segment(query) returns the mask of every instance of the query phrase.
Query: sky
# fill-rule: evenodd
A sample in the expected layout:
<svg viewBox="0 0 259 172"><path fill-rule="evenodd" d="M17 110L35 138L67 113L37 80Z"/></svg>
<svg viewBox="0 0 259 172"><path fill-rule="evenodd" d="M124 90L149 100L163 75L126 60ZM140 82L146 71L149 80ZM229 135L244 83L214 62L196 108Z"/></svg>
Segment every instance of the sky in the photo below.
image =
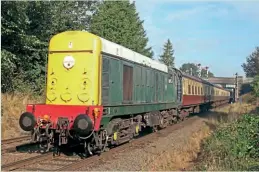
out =
<svg viewBox="0 0 259 172"><path fill-rule="evenodd" d="M246 57L250 55L254 51L256 46L259 46L259 1L254 0L240 1L188 1L184 0L180 1L170 0L136 0L135 2L137 10L141 19L144 20L144 28L146 31L149 41L148 46L152 47L155 54L155 60L163 53L163 46L167 39L170 39L173 44L175 52L175 64L178 69L183 63L191 62L196 64L200 63L203 67L208 66L210 71L214 73L215 76L222 77L233 77L234 73L238 72L238 74L244 76L244 72L241 66L246 61Z"/></svg>

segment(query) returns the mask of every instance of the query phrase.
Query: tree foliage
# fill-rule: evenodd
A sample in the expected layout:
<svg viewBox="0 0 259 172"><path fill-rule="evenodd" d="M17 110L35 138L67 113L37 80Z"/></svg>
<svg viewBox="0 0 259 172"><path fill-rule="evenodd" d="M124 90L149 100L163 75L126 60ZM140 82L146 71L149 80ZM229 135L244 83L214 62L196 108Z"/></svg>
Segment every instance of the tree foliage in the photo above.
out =
<svg viewBox="0 0 259 172"><path fill-rule="evenodd" d="M153 54L151 47L147 47L148 39L146 36L146 32L143 27L143 20L140 20L138 13L136 11L135 3L131 3L127 0L125 1L104 1L103 3L99 4L98 8L94 14L92 20L91 19L90 31L95 34L106 39L111 41L122 45L139 53L152 58Z"/></svg>
<svg viewBox="0 0 259 172"><path fill-rule="evenodd" d="M180 68L180 70L188 74L198 77L198 70L199 70L197 66L193 63L184 63ZM205 69L202 69L201 72L201 76L202 78L206 78L207 77L207 73ZM214 74L213 73L209 71L208 73L208 77L214 77Z"/></svg>
<svg viewBox="0 0 259 172"><path fill-rule="evenodd" d="M240 66L242 66L244 71L246 75L246 77L253 77L257 75L259 75L259 47L256 47L254 52L251 52L253 53L249 55L246 59L246 63L244 63Z"/></svg>
<svg viewBox="0 0 259 172"><path fill-rule="evenodd" d="M26 1L4 1L2 2L1 19L2 24L1 27L2 48L1 57L2 61L1 65L2 79L1 77L2 86L1 84L2 92L19 91L33 90L39 93L43 92L45 76L45 70L47 54L48 42L53 35L66 30L79 29L87 29L89 20L89 15L84 14L90 7L95 5L97 2L89 1L80 2L72 1L67 2L63 1L34 1L30 2Z"/></svg>
<svg viewBox="0 0 259 172"><path fill-rule="evenodd" d="M96 34L112 41L123 45L146 56L152 57L153 55L151 48L147 48L148 39L145 31L143 27L143 22L139 17L134 3L127 1L111 2L113 1L30 1L3 1L1 13L1 34L2 42L1 61L2 83L1 87L3 92L12 92L14 91L43 93L45 84L46 63L48 52L48 43L51 37L56 34L68 30L89 30Z"/></svg>
<svg viewBox="0 0 259 172"><path fill-rule="evenodd" d="M162 55L160 57L159 61L160 61L166 65L172 67L174 67L174 62L175 58L174 55L174 51L173 46L170 40L168 39L164 46L164 50Z"/></svg>

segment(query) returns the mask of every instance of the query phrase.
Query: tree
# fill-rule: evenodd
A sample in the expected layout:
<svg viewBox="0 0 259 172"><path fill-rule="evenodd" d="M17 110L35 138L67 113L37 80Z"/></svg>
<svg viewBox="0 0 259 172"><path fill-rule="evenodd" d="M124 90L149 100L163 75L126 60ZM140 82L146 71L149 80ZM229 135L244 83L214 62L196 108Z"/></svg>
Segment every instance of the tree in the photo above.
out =
<svg viewBox="0 0 259 172"><path fill-rule="evenodd" d="M164 46L164 51L162 55L160 57L159 61L160 61L166 65L172 67L174 67L174 62L175 58L174 55L174 51L173 46L170 40L168 39Z"/></svg>
<svg viewBox="0 0 259 172"><path fill-rule="evenodd" d="M125 1L104 1L100 4L99 4L97 9L92 18L90 27L90 31L95 34L106 39L126 47L151 58L153 57L153 53L151 47L147 47L148 39L146 36L146 32L143 27L143 22L139 17L134 3L131 3L127 0Z"/></svg>
<svg viewBox="0 0 259 172"><path fill-rule="evenodd" d="M193 63L184 63L180 68L181 71L186 73L190 75L192 75L198 77L198 67ZM207 78L207 73L205 69L202 69L201 72L201 77L203 78ZM208 77L214 77L214 74L213 73L209 71L208 73Z"/></svg>
<svg viewBox="0 0 259 172"><path fill-rule="evenodd" d="M184 63L180 68L181 71L194 76L198 76L198 67L193 63Z"/></svg>
<svg viewBox="0 0 259 172"><path fill-rule="evenodd" d="M246 75L246 77L253 77L257 75L259 75L259 47L256 47L255 51L246 58L246 63L244 63L240 66L242 66L244 71Z"/></svg>
<svg viewBox="0 0 259 172"><path fill-rule="evenodd" d="M75 1L75 4L74 9L72 13L73 13L75 18L73 23L79 25L80 30L90 30L90 26L93 13L95 13L97 9L98 5L102 2L96 1Z"/></svg>
<svg viewBox="0 0 259 172"><path fill-rule="evenodd" d="M1 78L2 83L1 88L2 86L3 91L12 91L23 88L20 83L20 79L24 77L24 82L26 77L25 71L30 71L33 73L38 73L32 70L38 67L33 63L33 58L38 60L38 56L34 52L40 52L39 47L44 44L35 36L28 33L28 27L30 23L30 20L27 15L26 12L28 6L28 2L20 2L2 1L2 8L6 10L1 10L1 23L2 21L1 29L2 47L1 59L3 60L1 64L1 72L5 75L5 79ZM33 75L28 74L27 77L29 83L23 82L31 86L35 83L29 81ZM29 67L31 64L33 68Z"/></svg>
<svg viewBox="0 0 259 172"><path fill-rule="evenodd" d="M257 77L256 75L252 84L251 83L253 93L255 96L257 100L257 105L259 108L259 75L257 75Z"/></svg>
<svg viewBox="0 0 259 172"><path fill-rule="evenodd" d="M1 16L1 31L2 44L1 61L2 59L1 67L1 71L5 76L1 78L2 86L1 84L2 92L7 92L18 91L22 92L26 91L35 91L38 93L42 93L44 89L45 71L46 61L47 57L48 43L52 36L57 33L68 30L80 30L83 28L88 28L88 24L90 14L86 16L83 12L91 11L90 7L94 6L96 2L89 1L81 2L72 1L68 2L60 1L35 1L31 2L25 1L4 1L0 4L2 5Z"/></svg>
<svg viewBox="0 0 259 172"><path fill-rule="evenodd" d="M204 69L202 69L201 72L201 77L206 78L207 76L207 71ZM212 72L208 71L208 78L213 77L214 77L214 74Z"/></svg>

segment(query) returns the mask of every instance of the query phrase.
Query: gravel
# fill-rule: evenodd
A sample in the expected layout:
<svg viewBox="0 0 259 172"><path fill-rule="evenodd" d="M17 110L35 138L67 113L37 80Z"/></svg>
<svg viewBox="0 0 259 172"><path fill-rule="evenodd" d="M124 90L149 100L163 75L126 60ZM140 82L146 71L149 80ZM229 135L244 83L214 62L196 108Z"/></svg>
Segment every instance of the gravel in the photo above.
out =
<svg viewBox="0 0 259 172"><path fill-rule="evenodd" d="M1 165L5 165L11 163L25 159L36 156L40 155L36 153L25 153L15 152L13 153L7 153L3 155L2 156L1 161Z"/></svg>
<svg viewBox="0 0 259 172"><path fill-rule="evenodd" d="M184 127L181 127L167 134L162 135L155 140L154 140L143 148L135 149L117 153L110 158L105 158L101 161L95 164L95 166L89 166L87 165L77 170L82 171L121 171L121 170L126 171L132 171L149 170L151 164L163 156L163 153L167 152L168 153L173 152L182 148L186 144L193 133L199 131L204 125L205 118L197 117L195 116L196 119L194 121L188 122L188 120L176 125L184 125ZM175 169L178 170L180 169Z"/></svg>

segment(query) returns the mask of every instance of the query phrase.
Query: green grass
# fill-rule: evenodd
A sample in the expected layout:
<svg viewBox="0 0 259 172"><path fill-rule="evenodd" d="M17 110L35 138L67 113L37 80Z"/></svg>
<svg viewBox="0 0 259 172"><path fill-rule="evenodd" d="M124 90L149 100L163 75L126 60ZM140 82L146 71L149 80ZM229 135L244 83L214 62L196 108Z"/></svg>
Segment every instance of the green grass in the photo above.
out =
<svg viewBox="0 0 259 172"><path fill-rule="evenodd" d="M201 152L196 165L195 170L215 170L219 171L236 170L254 170L259 171L259 115L245 114L230 123L226 122L221 124L214 132L211 136L204 141Z"/></svg>

